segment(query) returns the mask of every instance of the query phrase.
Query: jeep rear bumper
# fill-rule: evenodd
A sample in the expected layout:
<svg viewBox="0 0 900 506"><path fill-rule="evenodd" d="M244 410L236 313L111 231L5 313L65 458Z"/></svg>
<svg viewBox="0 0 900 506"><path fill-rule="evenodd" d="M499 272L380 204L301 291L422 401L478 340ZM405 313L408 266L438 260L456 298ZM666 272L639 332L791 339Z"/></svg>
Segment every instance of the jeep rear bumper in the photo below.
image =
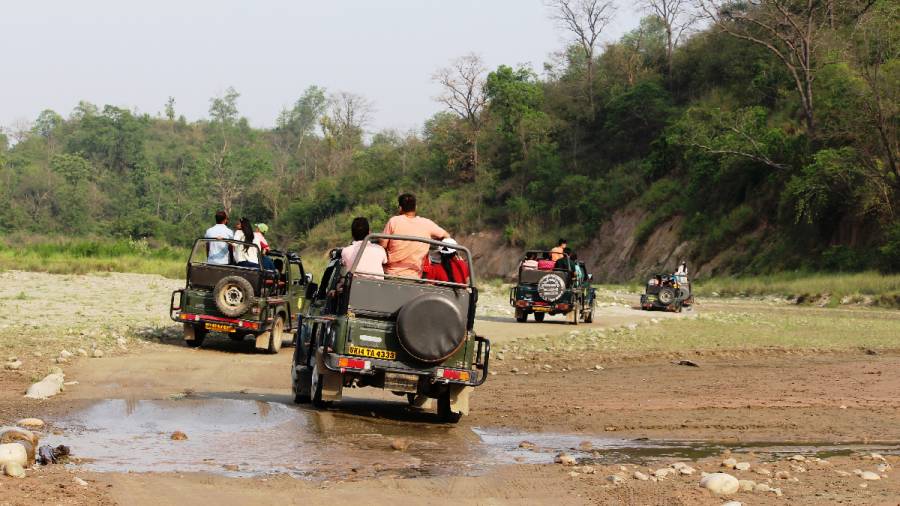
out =
<svg viewBox="0 0 900 506"><path fill-rule="evenodd" d="M226 327L235 331L256 331L263 330L264 326L264 322L223 317L193 313L184 312L181 303L184 290L180 289L173 292L170 302L170 319L177 322L186 323L194 323L213 324L220 327L227 332ZM176 307L176 298L178 302Z"/></svg>
<svg viewBox="0 0 900 506"><path fill-rule="evenodd" d="M472 365L472 369L464 369L436 366L430 369L413 369L397 361L372 358L346 354L326 353L323 361L325 368L332 372L340 374L352 374L373 376L379 373L395 373L407 375L415 375L433 384L456 384L474 387L482 385L489 374L490 340L476 335L473 339L476 343L475 359Z"/></svg>

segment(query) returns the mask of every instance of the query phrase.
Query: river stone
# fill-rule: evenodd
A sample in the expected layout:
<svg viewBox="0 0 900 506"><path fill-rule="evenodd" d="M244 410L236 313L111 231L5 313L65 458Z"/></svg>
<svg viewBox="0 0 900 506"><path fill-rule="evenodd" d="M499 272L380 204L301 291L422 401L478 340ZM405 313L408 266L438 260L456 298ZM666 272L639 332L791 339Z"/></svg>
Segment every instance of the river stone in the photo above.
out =
<svg viewBox="0 0 900 506"><path fill-rule="evenodd" d="M745 492L752 492L756 486L756 482L749 480L739 480L739 487L740 491Z"/></svg>
<svg viewBox="0 0 900 506"><path fill-rule="evenodd" d="M802 462L806 460L806 458L802 455L791 455L793 456L789 457L789 460L794 461Z"/></svg>
<svg viewBox="0 0 900 506"><path fill-rule="evenodd" d="M408 440L401 438L397 438L392 440L390 445L393 450L400 451L406 451L409 446Z"/></svg>
<svg viewBox="0 0 900 506"><path fill-rule="evenodd" d="M86 357L88 356L88 352L84 349L82 348L80 348L76 350L76 352L79 356Z"/></svg>
<svg viewBox="0 0 900 506"><path fill-rule="evenodd" d="M525 440L524 440L519 443L518 447L523 449L532 450L536 448L536 444L532 442Z"/></svg>
<svg viewBox="0 0 900 506"><path fill-rule="evenodd" d="M72 353L65 349L64 349L59 353L59 357L65 359L71 358L73 355Z"/></svg>
<svg viewBox="0 0 900 506"><path fill-rule="evenodd" d="M11 361L6 363L4 367L8 370L18 370L22 367L23 363L18 360L14 360L16 361Z"/></svg>
<svg viewBox="0 0 900 506"><path fill-rule="evenodd" d="M27 450L23 445L16 443L5 443L0 445L0 465L4 465L12 463L17 464L21 466L25 466L28 460Z"/></svg>
<svg viewBox="0 0 900 506"><path fill-rule="evenodd" d="M891 470L893 468L889 465L891 464L883 463L876 466L876 470L881 473L885 473Z"/></svg>
<svg viewBox="0 0 900 506"><path fill-rule="evenodd" d="M171 435L169 439L179 441L187 440L189 438L188 437L184 432L175 430Z"/></svg>
<svg viewBox="0 0 900 506"><path fill-rule="evenodd" d="M104 352L102 350L98 349L94 349L91 356L94 358L101 358L104 356Z"/></svg>
<svg viewBox="0 0 900 506"><path fill-rule="evenodd" d="M700 486L709 490L714 494L723 495L728 495L736 493L740 487L738 479L726 473L712 473L701 479Z"/></svg>
<svg viewBox="0 0 900 506"><path fill-rule="evenodd" d="M572 455L565 453L560 453L555 457L555 462L561 464L565 466L573 466L577 464L577 460Z"/></svg>
<svg viewBox="0 0 900 506"><path fill-rule="evenodd" d="M26 476L24 468L21 464L14 462L10 462L3 465L4 475L15 478L23 478Z"/></svg>
<svg viewBox="0 0 900 506"><path fill-rule="evenodd" d="M37 399L45 399L54 396L61 391L64 380L64 375L62 374L53 373L46 376L45 378L29 387L25 395L26 398Z"/></svg>
<svg viewBox="0 0 900 506"><path fill-rule="evenodd" d="M772 490L770 486L768 484L764 483L757 483L754 488L754 492L762 493L766 492L770 492Z"/></svg>
<svg viewBox="0 0 900 506"><path fill-rule="evenodd" d="M615 475L610 475L606 477L606 480L616 485L620 484L624 482L624 480L621 476Z"/></svg>
<svg viewBox="0 0 900 506"><path fill-rule="evenodd" d="M732 458L728 458L724 460L723 461L721 465L724 467L731 469L736 468L734 467L738 464L737 463L736 459Z"/></svg>
<svg viewBox="0 0 900 506"><path fill-rule="evenodd" d="M669 475L670 471L671 470L663 468L657 470L653 472L653 476L659 479L663 479Z"/></svg>
<svg viewBox="0 0 900 506"><path fill-rule="evenodd" d="M738 501L729 501L725 503L721 506L742 506L742 503Z"/></svg>
<svg viewBox="0 0 900 506"><path fill-rule="evenodd" d="M859 476L861 479L866 480L874 481L875 480L880 480L881 478L877 473L870 471L863 471Z"/></svg>
<svg viewBox="0 0 900 506"><path fill-rule="evenodd" d="M88 482L79 477L74 477L74 482L78 485L83 487L87 487L88 486Z"/></svg>
<svg viewBox="0 0 900 506"><path fill-rule="evenodd" d="M40 429L44 427L45 423L43 420L36 418L25 418L15 422L18 426L30 429Z"/></svg>
<svg viewBox="0 0 900 506"><path fill-rule="evenodd" d="M692 475L695 471L695 469L689 466L681 466L677 471L682 475Z"/></svg>
<svg viewBox="0 0 900 506"><path fill-rule="evenodd" d="M745 471L749 470L751 466L750 463L746 462L739 462L733 467L737 470L741 471Z"/></svg>
<svg viewBox="0 0 900 506"><path fill-rule="evenodd" d="M644 473L639 471L635 471L633 475L634 479L642 481L646 481L650 480L648 475Z"/></svg>

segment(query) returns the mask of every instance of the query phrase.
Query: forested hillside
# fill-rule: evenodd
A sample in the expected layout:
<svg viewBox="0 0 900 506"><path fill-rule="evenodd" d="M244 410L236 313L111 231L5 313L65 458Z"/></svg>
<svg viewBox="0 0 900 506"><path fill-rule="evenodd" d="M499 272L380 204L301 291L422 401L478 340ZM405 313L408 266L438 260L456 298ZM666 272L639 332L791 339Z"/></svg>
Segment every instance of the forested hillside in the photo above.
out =
<svg viewBox="0 0 900 506"><path fill-rule="evenodd" d="M632 235L639 246L662 224L677 224L673 233L689 245L683 253L697 266L715 258L718 273L768 272L796 268L815 270L900 270L900 147L900 15L895 0L704 2L695 8L670 0L649 0L642 24L614 43L599 44L605 25L616 22L602 1L553 1L546 9L573 43L538 70L511 64L488 70L474 53L450 62L435 62L435 81L447 110L425 120L420 132L368 131L368 124L378 107L365 98L365 78L347 85L359 94L310 86L266 129L252 128L242 116L237 90L211 99L208 118L192 122L179 115L177 97L160 106L161 114L139 114L124 107L81 102L71 111L43 111L27 128L7 129L0 141L0 228L6 234L128 237L169 244L186 244L208 227L217 208L269 223L276 242L307 248L324 248L346 240L351 217L365 214L380 226L393 211L400 191L417 193L422 213L458 234L494 229L509 246L546 246L561 235L576 245L590 245L617 211L633 209L641 213Z"/></svg>

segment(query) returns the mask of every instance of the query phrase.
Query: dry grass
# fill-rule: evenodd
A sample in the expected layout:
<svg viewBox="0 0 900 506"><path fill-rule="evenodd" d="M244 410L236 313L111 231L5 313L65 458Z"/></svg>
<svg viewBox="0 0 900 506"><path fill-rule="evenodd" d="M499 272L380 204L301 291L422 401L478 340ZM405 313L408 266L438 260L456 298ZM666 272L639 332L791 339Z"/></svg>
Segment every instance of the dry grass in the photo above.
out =
<svg viewBox="0 0 900 506"><path fill-rule="evenodd" d="M716 278L695 282L695 290L698 295L707 296L714 294L725 296L758 296L773 295L791 299L812 300L828 299L828 304L832 306L849 303L866 303L886 307L900 307L900 275L886 275L874 272L825 274L789 273L743 278Z"/></svg>

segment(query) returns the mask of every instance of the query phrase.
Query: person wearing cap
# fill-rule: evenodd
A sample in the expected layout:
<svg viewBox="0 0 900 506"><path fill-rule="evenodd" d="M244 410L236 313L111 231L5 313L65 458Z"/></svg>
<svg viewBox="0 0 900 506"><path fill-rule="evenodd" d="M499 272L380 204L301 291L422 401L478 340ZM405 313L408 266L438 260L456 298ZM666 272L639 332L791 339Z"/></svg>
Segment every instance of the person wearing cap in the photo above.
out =
<svg viewBox="0 0 900 506"><path fill-rule="evenodd" d="M269 228L265 223L259 223L254 226L254 242L258 241L262 249L262 253L264 254L268 252L270 248L264 234L268 232Z"/></svg>
<svg viewBox="0 0 900 506"><path fill-rule="evenodd" d="M470 274L467 263L457 254L457 250L452 247L458 244L454 239L448 237L442 240L444 244L437 251L440 256L433 261L428 257L425 258L423 268L423 278L436 281L445 281L462 284L468 284Z"/></svg>

